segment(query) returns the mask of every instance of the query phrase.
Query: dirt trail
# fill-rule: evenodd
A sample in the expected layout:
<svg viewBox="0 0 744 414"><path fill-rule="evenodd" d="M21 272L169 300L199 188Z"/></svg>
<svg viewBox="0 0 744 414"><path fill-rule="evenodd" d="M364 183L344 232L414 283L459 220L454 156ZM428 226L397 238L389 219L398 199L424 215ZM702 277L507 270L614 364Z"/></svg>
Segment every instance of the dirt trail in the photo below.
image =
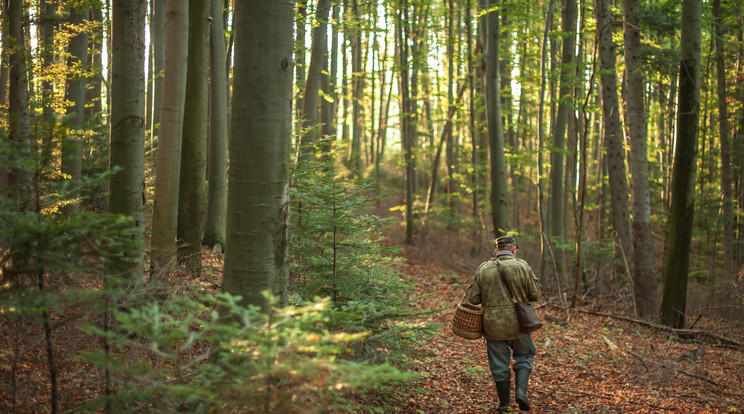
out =
<svg viewBox="0 0 744 414"><path fill-rule="evenodd" d="M537 313L545 320L562 320L567 323L548 323L532 336L538 350L528 393L534 413L735 413L744 411L744 353L709 344L677 341L666 334L626 321L578 312L569 313L557 306L542 302ZM484 339L469 341L453 335L447 327L455 307L471 280L470 273L481 259L465 259L459 263L453 251L439 245L436 249L410 248L405 251L406 262L401 269L404 275L417 281L419 293L434 293L419 305L424 308L448 308L430 317L434 321L443 324L443 329L422 348L423 355L412 357L415 371L424 375L418 380L418 389L407 394L396 412L405 413L474 413L495 412L497 398L487 364ZM709 329L733 338L742 338L742 327L701 320L697 328ZM512 409L518 411L517 405L512 403Z"/></svg>

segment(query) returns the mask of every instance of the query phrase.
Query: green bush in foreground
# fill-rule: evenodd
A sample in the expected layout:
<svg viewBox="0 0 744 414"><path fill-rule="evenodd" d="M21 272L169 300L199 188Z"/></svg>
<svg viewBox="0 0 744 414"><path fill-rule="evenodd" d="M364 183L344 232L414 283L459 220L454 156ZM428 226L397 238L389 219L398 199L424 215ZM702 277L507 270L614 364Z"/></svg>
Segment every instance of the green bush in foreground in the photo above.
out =
<svg viewBox="0 0 744 414"><path fill-rule="evenodd" d="M290 287L296 303L319 296L330 297L333 305L329 310L329 329L346 332L370 332L365 340L356 343L359 356L370 361L384 361L398 365L405 364L415 345L431 335L436 327L429 323L416 322L427 313L417 310L416 302L420 299L413 294L415 286L409 281L403 280L395 266L401 261L396 255L400 250L394 247L385 246L383 231L395 220L382 218L368 212L376 199L365 195L371 191L370 187L341 174L332 159L315 158L301 161L294 172L292 192L293 207L292 216L292 283Z"/></svg>
<svg viewBox="0 0 744 414"><path fill-rule="evenodd" d="M218 297L196 294L173 299L162 306L156 303L129 311L114 311L117 330L108 330L88 325L87 332L101 336L112 345L112 352L101 351L83 354L82 358L108 371L111 379L106 395L81 408L89 411L107 407L117 412L239 412L243 413L304 412L359 408L363 405L344 398L353 393L382 390L410 380L411 376L388 364L372 364L343 357L351 353L350 343L365 339L366 333L331 333L326 327L328 320L328 300L320 300L306 305L277 308L273 305L267 314L256 307L246 308L239 306L239 298L224 293ZM229 314L220 316L215 309L224 309ZM275 305L276 299L266 294L267 299Z"/></svg>

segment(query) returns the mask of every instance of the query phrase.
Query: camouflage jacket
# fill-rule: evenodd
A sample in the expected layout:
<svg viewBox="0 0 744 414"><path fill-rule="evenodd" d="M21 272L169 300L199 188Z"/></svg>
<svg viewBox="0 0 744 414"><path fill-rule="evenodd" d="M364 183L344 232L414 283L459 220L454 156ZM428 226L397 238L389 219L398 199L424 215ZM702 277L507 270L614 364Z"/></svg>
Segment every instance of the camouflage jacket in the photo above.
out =
<svg viewBox="0 0 744 414"><path fill-rule="evenodd" d="M482 263L476 271L473 282L467 292L468 300L474 304L481 304L484 310L484 335L488 340L499 341L510 340L525 336L519 329L512 300L497 267L497 257L500 262L505 276L517 300L521 303L526 303L538 300L541 294L541 289L539 281L531 268L525 261L517 258L510 254L501 254Z"/></svg>

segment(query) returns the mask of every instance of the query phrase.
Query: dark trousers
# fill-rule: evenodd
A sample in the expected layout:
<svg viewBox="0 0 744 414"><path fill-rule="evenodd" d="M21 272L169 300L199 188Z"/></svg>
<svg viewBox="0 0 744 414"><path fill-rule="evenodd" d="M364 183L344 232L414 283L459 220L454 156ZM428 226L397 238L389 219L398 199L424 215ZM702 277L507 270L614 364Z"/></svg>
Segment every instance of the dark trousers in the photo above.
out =
<svg viewBox="0 0 744 414"><path fill-rule="evenodd" d="M525 336L514 340L502 341L492 341L487 339L487 351L490 369L495 382L508 381L511 376L510 366L511 358L515 359L513 366L514 370L521 369L532 371L532 364L536 351L534 344L531 339L530 335Z"/></svg>

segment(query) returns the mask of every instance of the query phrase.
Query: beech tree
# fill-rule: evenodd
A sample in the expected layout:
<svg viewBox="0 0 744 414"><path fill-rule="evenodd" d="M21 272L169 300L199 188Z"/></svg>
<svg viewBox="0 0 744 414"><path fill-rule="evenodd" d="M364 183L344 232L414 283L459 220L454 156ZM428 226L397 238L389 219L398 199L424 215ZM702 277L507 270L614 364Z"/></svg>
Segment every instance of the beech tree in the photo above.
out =
<svg viewBox="0 0 744 414"><path fill-rule="evenodd" d="M189 0L188 67L183 125L183 131L178 202L178 218L177 233L179 242L178 259L185 267L187 272L197 276L201 274L202 263L201 244L202 240L207 151L208 111L209 49L209 32L210 0Z"/></svg>
<svg viewBox="0 0 744 414"><path fill-rule="evenodd" d="M610 206L610 222L619 242L619 251L615 256L621 260L625 257L629 257L632 252L629 202L628 198L629 190L627 178L626 155L623 143L623 132L620 115L620 106L617 87L615 45L613 38L613 17L611 13L611 5L609 0L596 0L595 5L595 11L597 18L598 54L600 61L600 79L603 122L603 130L609 178Z"/></svg>
<svg viewBox="0 0 744 414"><path fill-rule="evenodd" d="M225 55L226 53L224 20L222 11L223 5L223 0L211 0L211 15L213 19L210 29L210 54L209 125L209 144L207 169L208 194L207 214L203 244L208 246L219 252L224 252L227 208L227 173L228 95Z"/></svg>
<svg viewBox="0 0 744 414"><path fill-rule="evenodd" d="M485 90L490 154L491 204L494 236L498 237L507 233L510 228L508 208L506 164L504 153L504 138L502 116L501 112L499 43L500 37L498 0L482 0L481 7L482 11L486 12L487 25L484 34L484 58L486 70Z"/></svg>
<svg viewBox="0 0 744 414"><path fill-rule="evenodd" d="M294 1L263 0L247 2L236 1L234 13L235 53L231 132L229 142L230 166L229 172L227 238L223 275L223 291L236 295L241 295L245 304L266 306L262 291L268 290L286 302L289 271L289 168L292 96Z"/></svg>
<svg viewBox="0 0 744 414"><path fill-rule="evenodd" d="M150 80L152 83L152 107L147 110L151 115L151 138L159 135L160 111L162 104L164 76L165 54L165 6L166 0L151 0L151 16L149 25L151 41L150 44L153 64L152 69L153 76Z"/></svg>
<svg viewBox="0 0 744 414"><path fill-rule="evenodd" d="M398 63L398 81L400 97L400 110L401 116L400 125L405 167L405 200L406 244L411 245L414 241L414 207L416 172L416 159L415 150L417 117L416 116L416 105L412 97L411 84L411 70L410 55L411 49L409 42L411 30L410 23L410 7L407 0L399 0L399 7L395 25L396 35L396 56Z"/></svg>
<svg viewBox="0 0 744 414"><path fill-rule="evenodd" d="M117 0L112 3L112 36L110 132L110 167L114 172L109 179L109 212L131 217L134 228L132 250L124 253L124 257L112 263L108 270L109 274L126 277L137 282L142 282L144 249L145 245L144 229L145 223L145 155L144 151L145 137L144 121L145 117L145 75L144 71L145 51L145 18L147 6L145 0Z"/></svg>
<svg viewBox="0 0 744 414"><path fill-rule="evenodd" d="M87 77L86 71L88 44L88 34L84 24L89 15L87 4L78 4L72 2L68 5L70 16L69 27L72 37L68 46L67 69L67 76L65 92L65 101L68 105L66 110L68 129L62 144L61 153L61 171L71 179L78 181L82 179L83 157L82 138L83 132ZM79 199L63 208L67 215L79 210L80 204Z"/></svg>
<svg viewBox="0 0 744 414"><path fill-rule="evenodd" d="M648 171L647 130L644 101L644 86L642 68L641 32L638 16L641 3L637 0L624 0L624 49L626 72L626 91L628 127L630 138L632 169L632 196L633 206L632 225L633 247L632 251L626 251L626 255L632 259L632 274L637 315L647 318L656 316L658 308L658 286L656 280L655 251L651 219L651 208Z"/></svg>
<svg viewBox="0 0 744 414"><path fill-rule="evenodd" d="M305 89L302 101L303 105L301 114L302 134L301 152L312 151L312 146L320 141L321 133L319 126L319 102L321 86L321 79L324 63L327 59L327 42L328 20L331 4L330 0L318 0L314 26L312 32L311 59L305 83Z"/></svg>
<svg viewBox="0 0 744 414"><path fill-rule="evenodd" d="M721 150L721 164L720 168L722 193L723 229L723 252L724 272L731 275L735 274L735 251L734 218L732 180L733 174L731 140L729 136L728 106L726 88L727 83L726 79L724 41L725 32L721 0L711 0L715 21L714 25L716 74L717 84L716 88L718 109L718 119Z"/></svg>
<svg viewBox="0 0 744 414"><path fill-rule="evenodd" d="M697 163L700 105L701 32L701 0L682 0L678 106L676 145L674 160L672 184L672 197L669 221L669 236L663 276L663 293L661 301L661 321L666 325L677 328L684 328L685 322L690 255L695 207L695 180Z"/></svg>
<svg viewBox="0 0 744 414"><path fill-rule="evenodd" d="M182 139L188 62L188 43L189 3L184 1L167 1L166 6L166 50L169 52L165 55L162 105L160 109L160 122L157 157L155 169L156 176L152 226L151 249L151 267L155 278L163 277L177 262L177 247L176 243L177 233L179 181L181 162Z"/></svg>
<svg viewBox="0 0 744 414"><path fill-rule="evenodd" d="M9 74L8 102L9 132L10 141L16 155L12 158L8 171L8 198L15 201L20 212L29 210L35 197L32 179L32 172L27 163L22 161L24 157L28 160L31 156L30 121L28 82L28 51L22 24L23 20L23 0L8 0L7 7L8 33L3 46L8 56Z"/></svg>
<svg viewBox="0 0 744 414"><path fill-rule="evenodd" d="M566 140L566 132L569 112L573 112L575 104L573 97L573 82L570 78L575 71L576 47L576 30L578 9L576 0L565 0L562 19L562 31L564 32L560 65L560 82L558 100L558 109L555 118L553 141L553 149L551 153L550 192L550 212L549 216L550 228L550 234L557 242L554 249L556 265L559 280L564 280L566 275L566 264L565 251L562 245L565 241L566 231L566 215L565 202L567 195L564 184Z"/></svg>

